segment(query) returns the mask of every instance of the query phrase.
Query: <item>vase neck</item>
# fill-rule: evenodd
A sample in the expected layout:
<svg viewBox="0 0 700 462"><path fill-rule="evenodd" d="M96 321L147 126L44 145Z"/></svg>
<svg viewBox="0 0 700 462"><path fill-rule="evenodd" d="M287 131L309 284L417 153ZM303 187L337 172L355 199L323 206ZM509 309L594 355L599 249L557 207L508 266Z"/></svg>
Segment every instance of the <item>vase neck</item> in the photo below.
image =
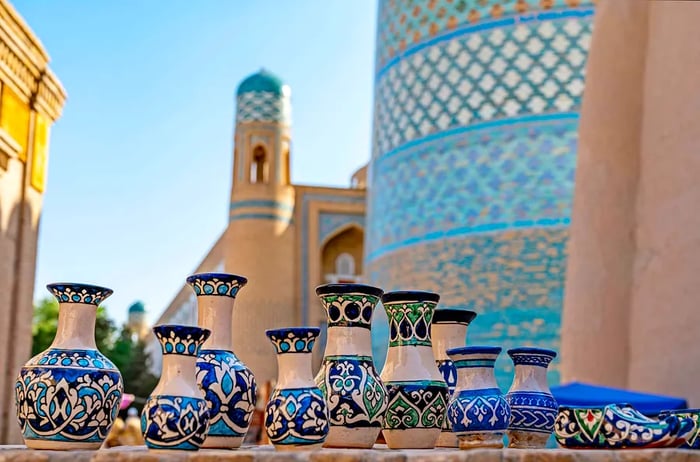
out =
<svg viewBox="0 0 700 462"><path fill-rule="evenodd" d="M314 386L314 382L312 372L312 357L311 353L283 353L277 355L278 373L277 384L277 388L298 388Z"/></svg>
<svg viewBox="0 0 700 462"><path fill-rule="evenodd" d="M97 306L91 304L77 303L64 303L59 303L59 311L56 336L50 348L67 349L96 349L95 336L95 329Z"/></svg>
<svg viewBox="0 0 700 462"><path fill-rule="evenodd" d="M514 377L511 387L512 390L527 391L544 391L549 392L549 387L547 381L547 367L528 365L516 365Z"/></svg>
<svg viewBox="0 0 700 462"><path fill-rule="evenodd" d="M494 388L498 388L493 367L457 367L457 386L456 390L463 390Z"/></svg>
<svg viewBox="0 0 700 462"><path fill-rule="evenodd" d="M196 357L173 354L163 354L161 377L151 395L173 395L180 396L201 397L201 392L197 389L195 381L195 372Z"/></svg>
<svg viewBox="0 0 700 462"><path fill-rule="evenodd" d="M198 322L199 326L210 330L211 334L207 341L203 344L202 349L225 350L232 350L232 339L231 335L232 323L232 312L234 304L234 299L227 296L215 296L201 295L197 297L198 311Z"/></svg>
<svg viewBox="0 0 700 462"><path fill-rule="evenodd" d="M354 355L363 356L372 356L371 339L371 331L363 327L334 327L328 327L327 334L327 338L324 356Z"/></svg>
<svg viewBox="0 0 700 462"><path fill-rule="evenodd" d="M467 325L455 323L446 323L442 324L433 324L431 328L431 332L433 348L433 352L436 360L448 360L449 358L446 352L448 349L460 347L464 346L466 341Z"/></svg>
<svg viewBox="0 0 700 462"><path fill-rule="evenodd" d="M438 370L432 350L430 346L419 346L395 346L389 347L387 354L386 361L380 376L383 381L418 381L422 380L445 381L442 375Z"/></svg>

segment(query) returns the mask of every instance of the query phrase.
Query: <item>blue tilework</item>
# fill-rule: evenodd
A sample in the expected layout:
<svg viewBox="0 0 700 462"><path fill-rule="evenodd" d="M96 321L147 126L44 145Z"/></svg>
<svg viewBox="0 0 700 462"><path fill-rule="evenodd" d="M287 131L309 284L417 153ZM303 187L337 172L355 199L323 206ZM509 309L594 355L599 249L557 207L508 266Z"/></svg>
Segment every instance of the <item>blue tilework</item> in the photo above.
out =
<svg viewBox="0 0 700 462"><path fill-rule="evenodd" d="M536 226L562 226L569 222L575 167L576 121L566 119L548 122L512 124L487 130L469 131L422 143L398 153L376 159L373 164L373 183L368 219L369 223L366 253L368 263L403 246L454 236Z"/></svg>
<svg viewBox="0 0 700 462"><path fill-rule="evenodd" d="M321 213L319 217L319 242L322 242L337 230L350 224L354 224L364 229L365 221L364 215L335 213Z"/></svg>
<svg viewBox="0 0 700 462"><path fill-rule="evenodd" d="M380 156L410 141L455 128L492 120L519 118L534 114L548 114L578 111L583 91L586 55L591 33L593 9L561 12L551 19L522 22L514 20L509 25L488 30L464 31L460 34L421 48L380 72L375 85L374 156Z"/></svg>
<svg viewBox="0 0 700 462"><path fill-rule="evenodd" d="M378 25L377 69L383 67L394 58L424 43L454 32L463 32L464 28L487 27L494 23L501 23L515 20L524 21L533 16L570 11L574 7L586 8L593 5L595 0L482 0L478 1L470 0L382 0L379 2Z"/></svg>

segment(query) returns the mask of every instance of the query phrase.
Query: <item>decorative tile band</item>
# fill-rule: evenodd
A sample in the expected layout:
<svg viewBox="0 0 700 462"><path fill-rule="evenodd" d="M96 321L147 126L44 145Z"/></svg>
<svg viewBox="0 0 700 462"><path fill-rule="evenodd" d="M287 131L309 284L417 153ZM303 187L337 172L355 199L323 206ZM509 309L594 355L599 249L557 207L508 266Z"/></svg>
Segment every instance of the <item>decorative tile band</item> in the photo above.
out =
<svg viewBox="0 0 700 462"><path fill-rule="evenodd" d="M279 95L272 92L246 92L237 96L237 103L236 122L276 122L291 125L291 105L290 98L285 95Z"/></svg>

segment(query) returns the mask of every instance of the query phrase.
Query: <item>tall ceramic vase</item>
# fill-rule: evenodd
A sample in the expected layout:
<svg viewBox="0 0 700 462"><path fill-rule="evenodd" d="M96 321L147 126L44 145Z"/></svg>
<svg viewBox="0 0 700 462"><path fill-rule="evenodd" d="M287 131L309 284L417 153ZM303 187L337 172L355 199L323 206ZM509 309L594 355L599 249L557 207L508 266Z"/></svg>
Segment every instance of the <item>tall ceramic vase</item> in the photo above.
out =
<svg viewBox="0 0 700 462"><path fill-rule="evenodd" d="M202 447L227 449L240 447L249 428L256 402L256 383L252 372L236 356L232 350L231 327L232 315L235 298L238 292L247 282L246 277L221 273L204 273L193 275L187 278L187 282L193 289L197 297L199 326L211 330L211 335L200 350L196 366L197 383L203 389L210 412L209 431Z"/></svg>
<svg viewBox="0 0 700 462"><path fill-rule="evenodd" d="M446 353L448 349L457 348L465 345L468 326L477 315L474 311L452 308L440 308L435 311L431 331L433 346L433 352L438 368L447 384L450 398L457 384L457 371L453 362ZM452 431L449 419L445 418L437 445L441 447L458 447L458 440Z"/></svg>
<svg viewBox="0 0 700 462"><path fill-rule="evenodd" d="M315 382L324 394L328 408L331 429L323 447L371 448L377 439L383 423L388 401L386 390L374 366L371 345L371 324L374 307L379 301L383 293L382 289L360 284L331 284L318 287L316 291L326 311L328 324L327 342L323 361Z"/></svg>
<svg viewBox="0 0 700 462"><path fill-rule="evenodd" d="M265 409L265 429L270 440L277 450L308 450L320 448L326 439L329 429L327 407L321 390L316 386L312 373L312 360L311 355L314 343L320 332L319 328L305 327L268 330L266 334L275 347L278 364L278 379Z"/></svg>
<svg viewBox="0 0 700 462"><path fill-rule="evenodd" d="M389 405L385 418L383 433L388 447L392 449L413 448L420 449L435 447L445 418L448 396L448 388L438 369L432 352L431 327L434 312L440 297L434 293L417 291L399 291L383 294L382 303L388 315L390 330L389 346L385 365L380 377L388 389Z"/></svg>
<svg viewBox="0 0 700 462"><path fill-rule="evenodd" d="M482 346L470 346L447 350L447 354L453 361L458 373L457 386L450 401L447 414L453 429L459 440L460 449L483 448L502 448L504 435L509 423L510 407L497 385L494 372L494 364L502 349L498 347Z"/></svg>
<svg viewBox="0 0 700 462"><path fill-rule="evenodd" d="M515 367L514 380L506 397L511 409L511 415L507 433L510 447L515 448L544 448L554 429L554 425L558 410L558 404L552 395L547 382L547 369L552 360L556 357L557 353L552 350L537 348L522 347L508 350L508 354L511 358Z"/></svg>
<svg viewBox="0 0 700 462"><path fill-rule="evenodd" d="M197 385L195 375L195 365L200 348L210 334L209 330L193 326L175 325L158 325L153 330L161 346L163 355L162 370L160 380L146 402L141 415L141 426L146 445L151 449L160 450L198 450L204 442L209 427L209 410L202 391Z"/></svg>
<svg viewBox="0 0 700 462"><path fill-rule="evenodd" d="M114 292L110 289L85 284L59 283L46 286L59 302L58 324L56 336L48 349L29 360L21 369L15 385L15 397L18 419L26 446L33 449L67 450L86 449L98 449L106 438L117 416L123 390L123 383L120 373L113 363L97 350L95 340L95 324L98 305Z"/></svg>

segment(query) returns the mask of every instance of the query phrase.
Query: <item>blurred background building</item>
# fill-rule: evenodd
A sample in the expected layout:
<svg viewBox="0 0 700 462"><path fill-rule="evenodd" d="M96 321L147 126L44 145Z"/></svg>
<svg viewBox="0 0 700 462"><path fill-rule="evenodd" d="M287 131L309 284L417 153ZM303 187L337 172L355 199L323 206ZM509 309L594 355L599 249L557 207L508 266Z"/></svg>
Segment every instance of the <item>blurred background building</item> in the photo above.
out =
<svg viewBox="0 0 700 462"><path fill-rule="evenodd" d="M38 38L10 4L4 0L0 0L0 319L0 337L2 343L0 358L0 441L18 441L19 429L16 423L13 389L17 372L30 355L32 338L31 334L37 242L48 163L50 128L54 121L60 117L66 94L60 83L49 67L49 57Z"/></svg>

